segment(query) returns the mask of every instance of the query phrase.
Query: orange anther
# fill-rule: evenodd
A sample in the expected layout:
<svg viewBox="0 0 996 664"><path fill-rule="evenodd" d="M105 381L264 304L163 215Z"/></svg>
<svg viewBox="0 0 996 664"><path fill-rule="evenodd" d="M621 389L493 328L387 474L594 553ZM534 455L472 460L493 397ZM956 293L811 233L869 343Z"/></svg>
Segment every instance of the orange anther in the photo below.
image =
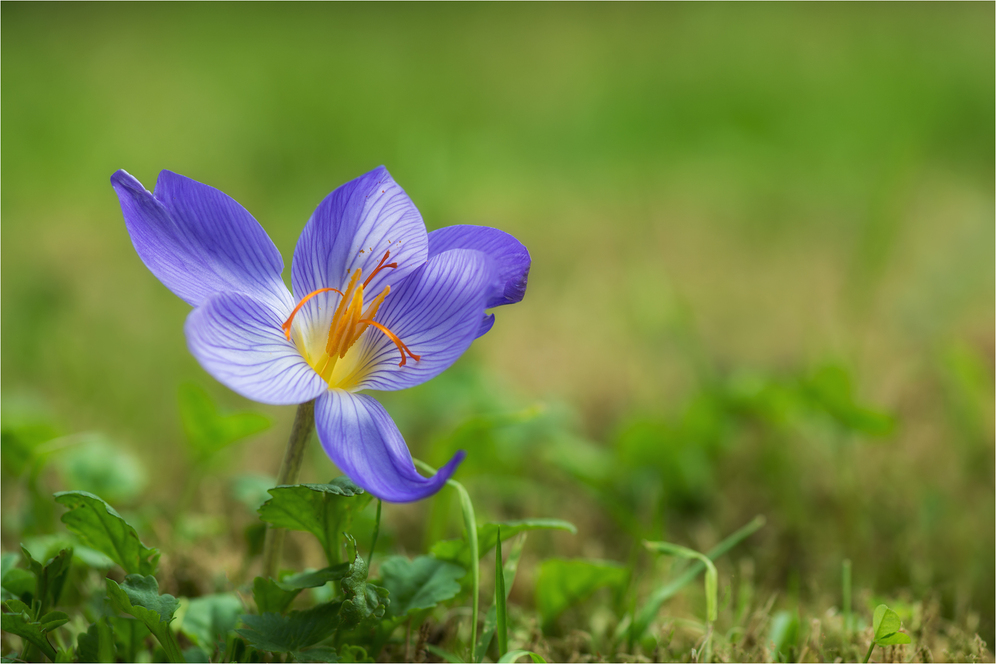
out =
<svg viewBox="0 0 996 664"><path fill-rule="evenodd" d="M403 342L392 332L382 325L372 320L366 319L358 321L374 326L387 336L390 340L394 342L401 352L401 361L398 366L401 367L406 365L406 354L416 361L420 361L420 356L413 354Z"/></svg>
<svg viewBox="0 0 996 664"><path fill-rule="evenodd" d="M333 288L323 288L311 292L300 301L293 310L288 319L281 325L281 329L283 330L288 341L291 339L291 328L293 319L305 303L310 299L316 295L325 292L333 291L343 296L343 293L337 289Z"/></svg>
<svg viewBox="0 0 996 664"><path fill-rule="evenodd" d="M366 288L374 277L383 269L390 268L397 268L398 266L396 262L385 265L385 263L390 256L390 252L388 249L380 262L363 284L364 288Z"/></svg>

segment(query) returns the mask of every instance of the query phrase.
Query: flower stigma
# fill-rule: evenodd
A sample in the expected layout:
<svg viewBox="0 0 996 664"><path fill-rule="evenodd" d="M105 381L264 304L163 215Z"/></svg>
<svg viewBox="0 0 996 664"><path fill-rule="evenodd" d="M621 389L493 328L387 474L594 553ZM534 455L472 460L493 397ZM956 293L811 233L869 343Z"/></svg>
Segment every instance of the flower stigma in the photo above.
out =
<svg viewBox="0 0 996 664"><path fill-rule="evenodd" d="M306 341L303 335L295 342L304 357L320 376L332 387L346 387L357 382L361 376L356 376L355 366L343 371L339 360L344 359L350 349L369 327L373 327L389 338L398 348L401 354L400 367L406 366L408 356L418 362L422 357L414 354L391 330L374 320L379 307L392 289L388 285L364 307L365 289L381 270L398 268L397 263L387 263L391 251L387 251L377 266L363 282L359 282L363 271L359 267L353 272L345 292L335 288L323 288L313 291L300 300L281 327L287 339L291 341L293 321L298 312L312 297L325 292L335 292L341 296L332 317L327 335L323 335L325 344L317 349ZM338 363L341 371L335 371Z"/></svg>

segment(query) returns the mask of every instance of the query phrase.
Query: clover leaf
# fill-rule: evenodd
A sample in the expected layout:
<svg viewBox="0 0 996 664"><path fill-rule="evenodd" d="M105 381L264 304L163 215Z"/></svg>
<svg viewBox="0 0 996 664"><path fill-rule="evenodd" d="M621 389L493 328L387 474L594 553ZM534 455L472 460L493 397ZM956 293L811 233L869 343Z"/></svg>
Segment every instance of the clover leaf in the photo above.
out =
<svg viewBox="0 0 996 664"><path fill-rule="evenodd" d="M873 616L873 638L865 657L864 662L868 662L875 646L886 646L908 644L912 642L909 635L901 631L901 621L897 613L882 603L876 607Z"/></svg>

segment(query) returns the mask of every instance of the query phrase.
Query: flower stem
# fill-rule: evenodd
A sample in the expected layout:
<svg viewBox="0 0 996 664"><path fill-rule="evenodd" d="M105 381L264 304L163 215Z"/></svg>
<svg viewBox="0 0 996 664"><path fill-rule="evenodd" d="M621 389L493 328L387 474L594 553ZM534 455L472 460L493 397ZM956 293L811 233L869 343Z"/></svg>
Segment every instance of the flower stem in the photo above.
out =
<svg viewBox="0 0 996 664"><path fill-rule="evenodd" d="M298 407L288 443L277 480L277 486L290 485L297 481L307 443L314 428L314 400L298 405ZM263 558L263 577L277 578L286 530L271 526L267 527L264 543Z"/></svg>

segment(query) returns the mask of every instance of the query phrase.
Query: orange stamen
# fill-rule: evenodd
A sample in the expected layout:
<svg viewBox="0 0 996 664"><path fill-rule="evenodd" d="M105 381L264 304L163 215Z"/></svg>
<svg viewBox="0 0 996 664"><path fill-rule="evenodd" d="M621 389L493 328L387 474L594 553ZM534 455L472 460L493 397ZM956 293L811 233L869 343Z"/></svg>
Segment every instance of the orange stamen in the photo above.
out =
<svg viewBox="0 0 996 664"><path fill-rule="evenodd" d="M382 325L372 320L364 319L358 322L366 323L375 327L385 334L389 339L395 343L401 353L401 361L398 366L401 367L406 365L406 353L416 361L420 361L420 356L413 354L403 342L392 332Z"/></svg>
<svg viewBox="0 0 996 664"><path fill-rule="evenodd" d="M398 267L397 263L395 262L385 265L385 263L390 256L390 252L388 249L378 265L363 284L364 288L367 287L374 277L383 269L391 268L393 269Z"/></svg>
<svg viewBox="0 0 996 664"><path fill-rule="evenodd" d="M321 288L310 293L301 300L293 310L289 317L281 326L281 328L284 332L288 341L291 339L291 328L293 320L296 315L306 302L318 294L325 292L334 291L342 296L344 294L336 288Z"/></svg>

